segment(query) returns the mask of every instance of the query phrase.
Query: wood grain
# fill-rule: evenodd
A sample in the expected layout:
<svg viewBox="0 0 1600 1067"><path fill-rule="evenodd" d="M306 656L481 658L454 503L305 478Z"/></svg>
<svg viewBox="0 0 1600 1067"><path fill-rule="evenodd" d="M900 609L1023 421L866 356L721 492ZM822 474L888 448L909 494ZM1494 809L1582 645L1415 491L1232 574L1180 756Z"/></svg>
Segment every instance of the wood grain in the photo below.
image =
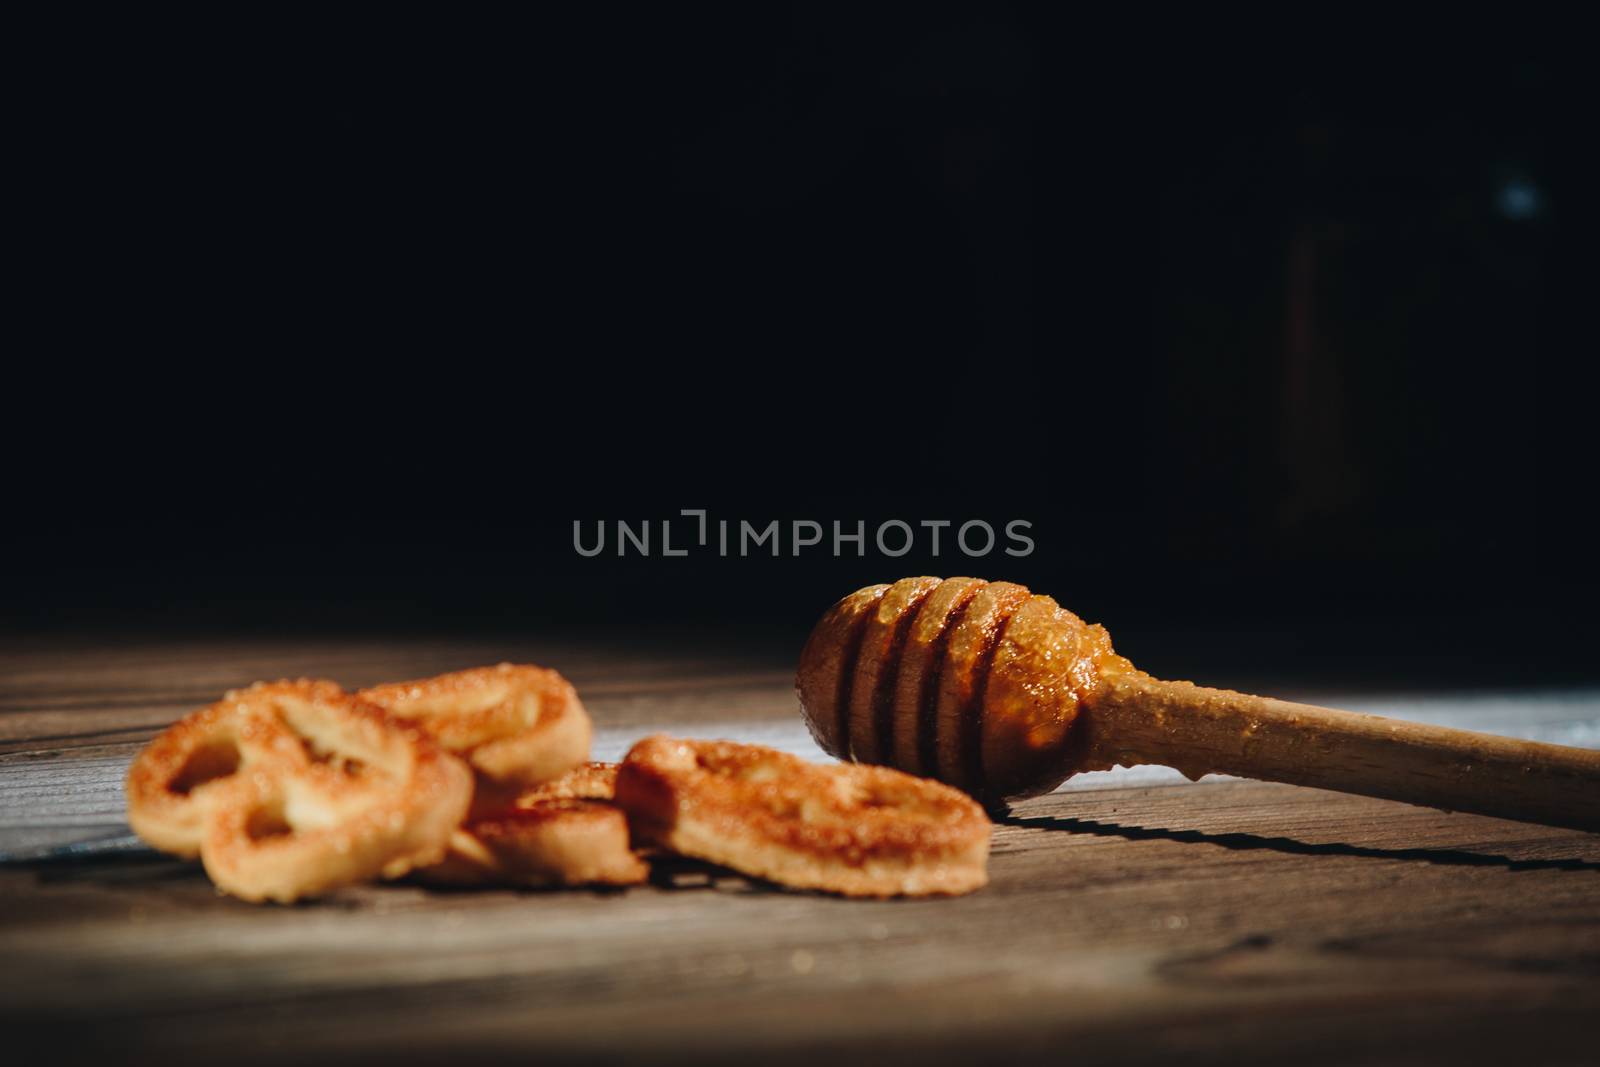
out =
<svg viewBox="0 0 1600 1067"><path fill-rule="evenodd" d="M217 896L197 868L145 853L0 866L0 1019L10 1048L35 1045L57 1059L165 1060L226 1052L231 1060L605 1061L628 1056L680 1061L876 1059L914 1055L927 1062L1007 1062L1043 1056L1333 1063L1433 1060L1582 1062L1592 1054L1592 1022L1600 1013L1600 837L1277 785L1233 782L1195 786L1072 790L1025 802L996 831L990 888L957 900L857 902L780 891L685 863L662 868L654 885L621 892L434 892L407 885L360 887L308 906L260 908ZM577 683L602 733L782 731L798 721L785 663L712 643L659 646L512 640L489 642L213 642L135 647L34 648L0 654L0 852L28 842L120 833L120 767L147 735L184 711L252 678L319 673L355 685L514 658L556 665Z"/></svg>
<svg viewBox="0 0 1600 1067"><path fill-rule="evenodd" d="M1108 673L1106 687L1097 692L1074 734L1083 738L1084 764L1155 763L1179 768L1193 778L1215 772L1600 833L1600 751L1443 727L1152 678L1140 672Z"/></svg>

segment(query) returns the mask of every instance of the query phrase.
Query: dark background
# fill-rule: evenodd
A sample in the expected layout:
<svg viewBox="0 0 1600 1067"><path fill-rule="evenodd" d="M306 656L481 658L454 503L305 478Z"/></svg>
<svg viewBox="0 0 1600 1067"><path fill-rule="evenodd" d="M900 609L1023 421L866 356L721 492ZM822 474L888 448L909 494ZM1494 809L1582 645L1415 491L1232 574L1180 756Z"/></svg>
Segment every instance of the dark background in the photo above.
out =
<svg viewBox="0 0 1600 1067"><path fill-rule="evenodd" d="M1111 629L1123 649L1164 672L1254 668L1367 677L1522 681L1592 672L1585 600L1546 505L1544 361L1565 342L1550 321L1556 246L1575 180L1560 155L1565 66L1543 45L1502 29L1177 25L1110 26L1029 6L753 6L507 22L399 18L156 24L143 15L56 30L23 105L35 127L28 289L40 328L9 392L10 516L4 531L5 626L18 635L670 627L797 638L828 603L859 585L918 572L1023 580ZM693 506L730 520L1031 520L1032 557L795 557L579 558L572 521L665 519Z"/></svg>

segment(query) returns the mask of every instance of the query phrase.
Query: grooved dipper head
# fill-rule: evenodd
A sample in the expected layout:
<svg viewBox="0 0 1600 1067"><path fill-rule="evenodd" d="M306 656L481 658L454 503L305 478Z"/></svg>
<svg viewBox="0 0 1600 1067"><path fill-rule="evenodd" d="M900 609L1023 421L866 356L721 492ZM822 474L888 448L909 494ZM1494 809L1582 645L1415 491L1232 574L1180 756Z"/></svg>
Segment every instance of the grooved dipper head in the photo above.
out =
<svg viewBox="0 0 1600 1067"><path fill-rule="evenodd" d="M968 578L915 577L857 590L834 605L816 625L802 653L796 685L807 725L822 749L839 758L891 765L907 772L938 778L987 801L1049 792L1073 772L1069 735L1086 699L1100 683L1101 666L1114 657L1107 632L1019 585Z"/></svg>

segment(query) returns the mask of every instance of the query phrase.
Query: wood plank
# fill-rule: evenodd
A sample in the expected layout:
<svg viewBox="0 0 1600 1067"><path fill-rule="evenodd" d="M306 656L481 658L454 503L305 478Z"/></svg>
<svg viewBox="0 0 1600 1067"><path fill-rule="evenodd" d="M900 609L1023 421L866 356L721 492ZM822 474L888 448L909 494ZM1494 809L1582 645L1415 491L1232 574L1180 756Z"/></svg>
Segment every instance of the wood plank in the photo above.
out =
<svg viewBox="0 0 1600 1067"><path fill-rule="evenodd" d="M1295 1038L1280 1018L1382 1015L1402 1000L1433 1026L1509 1002L1569 1026L1571 1009L1600 1010L1600 845L1592 838L1274 786L1242 783L1205 787L1060 794L1029 803L997 834L991 888L961 900L866 903L767 891L736 877L679 873L681 885L620 893L432 893L406 886L362 887L306 908L256 908L217 896L194 868L157 859L3 872L0 999L12 1016L59 1039L92 1022L93 1041L179 1053L238 1046L304 1054L545 1051L612 1055L687 1043L712 1055L815 1050L817 1041L919 1041L1048 1028L1063 1039L1115 1030L1132 1040L1154 1019L1200 1020L1219 1012L1246 1028L1263 1054Z"/></svg>
<svg viewBox="0 0 1600 1067"><path fill-rule="evenodd" d="M296 908L249 906L216 894L196 867L141 852L72 862L0 865L0 1018L12 1047L35 1042L55 1056L150 1060L226 1053L230 1059L603 1060L624 1056L707 1061L916 1055L932 1063L1071 1055L1262 1061L1583 1059L1600 1005L1600 837L1259 783L1075 789L1025 803L996 831L990 888L956 900L857 902L781 891L688 863L665 866L654 885L618 892L435 892L404 884L354 888ZM354 643L312 647L235 645L224 667L205 643L117 655L61 650L0 682L10 750L0 756L0 833L31 817L101 834L120 828L120 767L147 733L243 672L308 662L352 684L532 652L517 642L424 646ZM564 649L604 737L718 726L795 738L786 671L757 656L686 657L592 646Z"/></svg>

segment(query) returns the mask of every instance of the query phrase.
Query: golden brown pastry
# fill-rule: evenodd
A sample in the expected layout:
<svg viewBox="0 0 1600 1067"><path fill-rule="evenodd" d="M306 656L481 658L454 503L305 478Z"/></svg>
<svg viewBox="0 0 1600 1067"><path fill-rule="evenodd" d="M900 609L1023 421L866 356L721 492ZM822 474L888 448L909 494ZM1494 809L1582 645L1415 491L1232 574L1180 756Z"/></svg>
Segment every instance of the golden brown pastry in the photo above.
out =
<svg viewBox="0 0 1600 1067"><path fill-rule="evenodd" d="M985 885L991 825L979 805L953 788L884 768L813 764L777 750L725 741L689 741L656 735L636 743L623 762L617 777L616 801L627 813L636 840L792 887L871 897L965 893Z"/></svg>
<svg viewBox="0 0 1600 1067"><path fill-rule="evenodd" d="M571 684L555 671L534 666L503 663L418 680L380 685L359 691L358 696L423 729L442 746L468 762L490 792L504 797L559 777L587 761L592 730L590 720Z"/></svg>
<svg viewBox="0 0 1600 1067"><path fill-rule="evenodd" d="M500 810L473 817L452 836L450 850L440 864L416 872L421 881L458 886L493 885L554 886L637 884L647 879L648 867L630 848L629 831L624 813L612 803L617 771L616 764L589 763L552 782L528 790Z"/></svg>
<svg viewBox="0 0 1600 1067"><path fill-rule="evenodd" d="M189 857L198 855L217 886L242 899L287 902L376 877L395 877L438 861L471 802L472 779L467 767L417 730L326 681L299 680L256 685L227 693L222 701L187 716L154 739L133 762L126 780L129 821L136 833L158 849Z"/></svg>

